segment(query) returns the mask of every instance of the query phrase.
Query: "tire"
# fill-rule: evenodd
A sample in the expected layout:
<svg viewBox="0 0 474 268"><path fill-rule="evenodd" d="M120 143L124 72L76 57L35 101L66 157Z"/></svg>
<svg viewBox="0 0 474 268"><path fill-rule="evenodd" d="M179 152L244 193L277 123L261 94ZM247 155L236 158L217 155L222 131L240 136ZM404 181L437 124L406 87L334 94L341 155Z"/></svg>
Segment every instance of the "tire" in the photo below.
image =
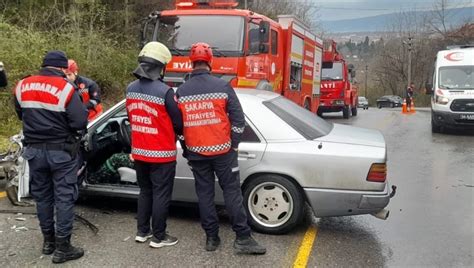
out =
<svg viewBox="0 0 474 268"><path fill-rule="evenodd" d="M377 106L380 110L382 108L382 104L380 103L378 103Z"/></svg>
<svg viewBox="0 0 474 268"><path fill-rule="evenodd" d="M305 100L304 107L306 109L310 111L311 111L311 106L308 100Z"/></svg>
<svg viewBox="0 0 474 268"><path fill-rule="evenodd" d="M243 189L244 204L248 217L248 221L251 227L258 232L270 234L284 234L290 231L302 221L305 201L300 188L287 178L277 175L268 174L253 178ZM267 196L263 201L263 197L259 200L259 196ZM279 209L282 213L276 212L272 212Z"/></svg>
<svg viewBox="0 0 474 268"><path fill-rule="evenodd" d="M353 107L351 110L352 116L357 116L358 110L357 112L357 107Z"/></svg>
<svg viewBox="0 0 474 268"><path fill-rule="evenodd" d="M323 112L319 110L318 109L317 114L320 118L321 117L323 116Z"/></svg>
<svg viewBox="0 0 474 268"><path fill-rule="evenodd" d="M432 116L431 121L431 127L432 133L442 133L442 129L443 131L442 127L437 124L436 123L433 118Z"/></svg>
<svg viewBox="0 0 474 268"><path fill-rule="evenodd" d="M342 109L343 114L343 118L346 119L350 118L349 117L349 110L350 112L349 106L344 106L343 111Z"/></svg>

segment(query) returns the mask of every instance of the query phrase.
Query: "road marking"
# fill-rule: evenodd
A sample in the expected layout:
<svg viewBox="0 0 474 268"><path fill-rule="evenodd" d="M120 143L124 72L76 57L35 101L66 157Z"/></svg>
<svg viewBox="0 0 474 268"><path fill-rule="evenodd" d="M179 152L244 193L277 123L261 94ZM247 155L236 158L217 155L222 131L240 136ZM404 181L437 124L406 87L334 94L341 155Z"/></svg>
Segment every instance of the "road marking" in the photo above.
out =
<svg viewBox="0 0 474 268"><path fill-rule="evenodd" d="M0 198L3 198L7 196L7 193L5 191L1 191L3 192L0 192Z"/></svg>
<svg viewBox="0 0 474 268"><path fill-rule="evenodd" d="M294 268L306 267L308 261L311 254L312 248L317 235L318 229L314 226L310 225L304 236L300 246L298 252L297 256L293 264Z"/></svg>

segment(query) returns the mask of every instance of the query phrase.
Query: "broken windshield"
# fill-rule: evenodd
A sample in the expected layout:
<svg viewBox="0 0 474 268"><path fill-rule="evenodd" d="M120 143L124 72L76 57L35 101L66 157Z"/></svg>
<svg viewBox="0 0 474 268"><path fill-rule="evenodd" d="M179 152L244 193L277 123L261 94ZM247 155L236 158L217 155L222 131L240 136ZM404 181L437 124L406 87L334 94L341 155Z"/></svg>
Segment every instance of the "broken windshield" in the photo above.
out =
<svg viewBox="0 0 474 268"><path fill-rule="evenodd" d="M185 16L164 16L160 18L160 23L158 40L170 48L173 55L187 55L192 44L199 42L204 42L209 44L215 52L215 56L229 56L229 54L242 53L243 49L244 27L244 18L239 16L195 15L189 15Z"/></svg>

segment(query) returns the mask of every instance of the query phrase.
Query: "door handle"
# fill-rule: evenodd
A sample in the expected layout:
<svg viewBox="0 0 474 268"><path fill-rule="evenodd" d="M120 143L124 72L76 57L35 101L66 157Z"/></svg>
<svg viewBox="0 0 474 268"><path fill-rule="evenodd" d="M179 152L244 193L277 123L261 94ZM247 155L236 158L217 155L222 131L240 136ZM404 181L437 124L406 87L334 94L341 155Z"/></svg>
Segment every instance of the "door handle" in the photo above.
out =
<svg viewBox="0 0 474 268"><path fill-rule="evenodd" d="M246 152L239 151L238 156L238 157L246 159L256 159L256 154L253 154Z"/></svg>

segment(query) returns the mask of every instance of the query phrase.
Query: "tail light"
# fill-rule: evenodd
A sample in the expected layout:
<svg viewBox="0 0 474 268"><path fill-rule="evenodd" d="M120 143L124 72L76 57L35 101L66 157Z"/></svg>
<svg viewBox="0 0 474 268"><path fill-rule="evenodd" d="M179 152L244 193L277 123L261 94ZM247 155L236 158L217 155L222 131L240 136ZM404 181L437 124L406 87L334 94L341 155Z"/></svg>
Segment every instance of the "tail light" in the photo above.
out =
<svg viewBox="0 0 474 268"><path fill-rule="evenodd" d="M371 165L371 166L367 176L367 181L376 182L384 182L386 181L387 173L387 168L385 163L375 163Z"/></svg>

